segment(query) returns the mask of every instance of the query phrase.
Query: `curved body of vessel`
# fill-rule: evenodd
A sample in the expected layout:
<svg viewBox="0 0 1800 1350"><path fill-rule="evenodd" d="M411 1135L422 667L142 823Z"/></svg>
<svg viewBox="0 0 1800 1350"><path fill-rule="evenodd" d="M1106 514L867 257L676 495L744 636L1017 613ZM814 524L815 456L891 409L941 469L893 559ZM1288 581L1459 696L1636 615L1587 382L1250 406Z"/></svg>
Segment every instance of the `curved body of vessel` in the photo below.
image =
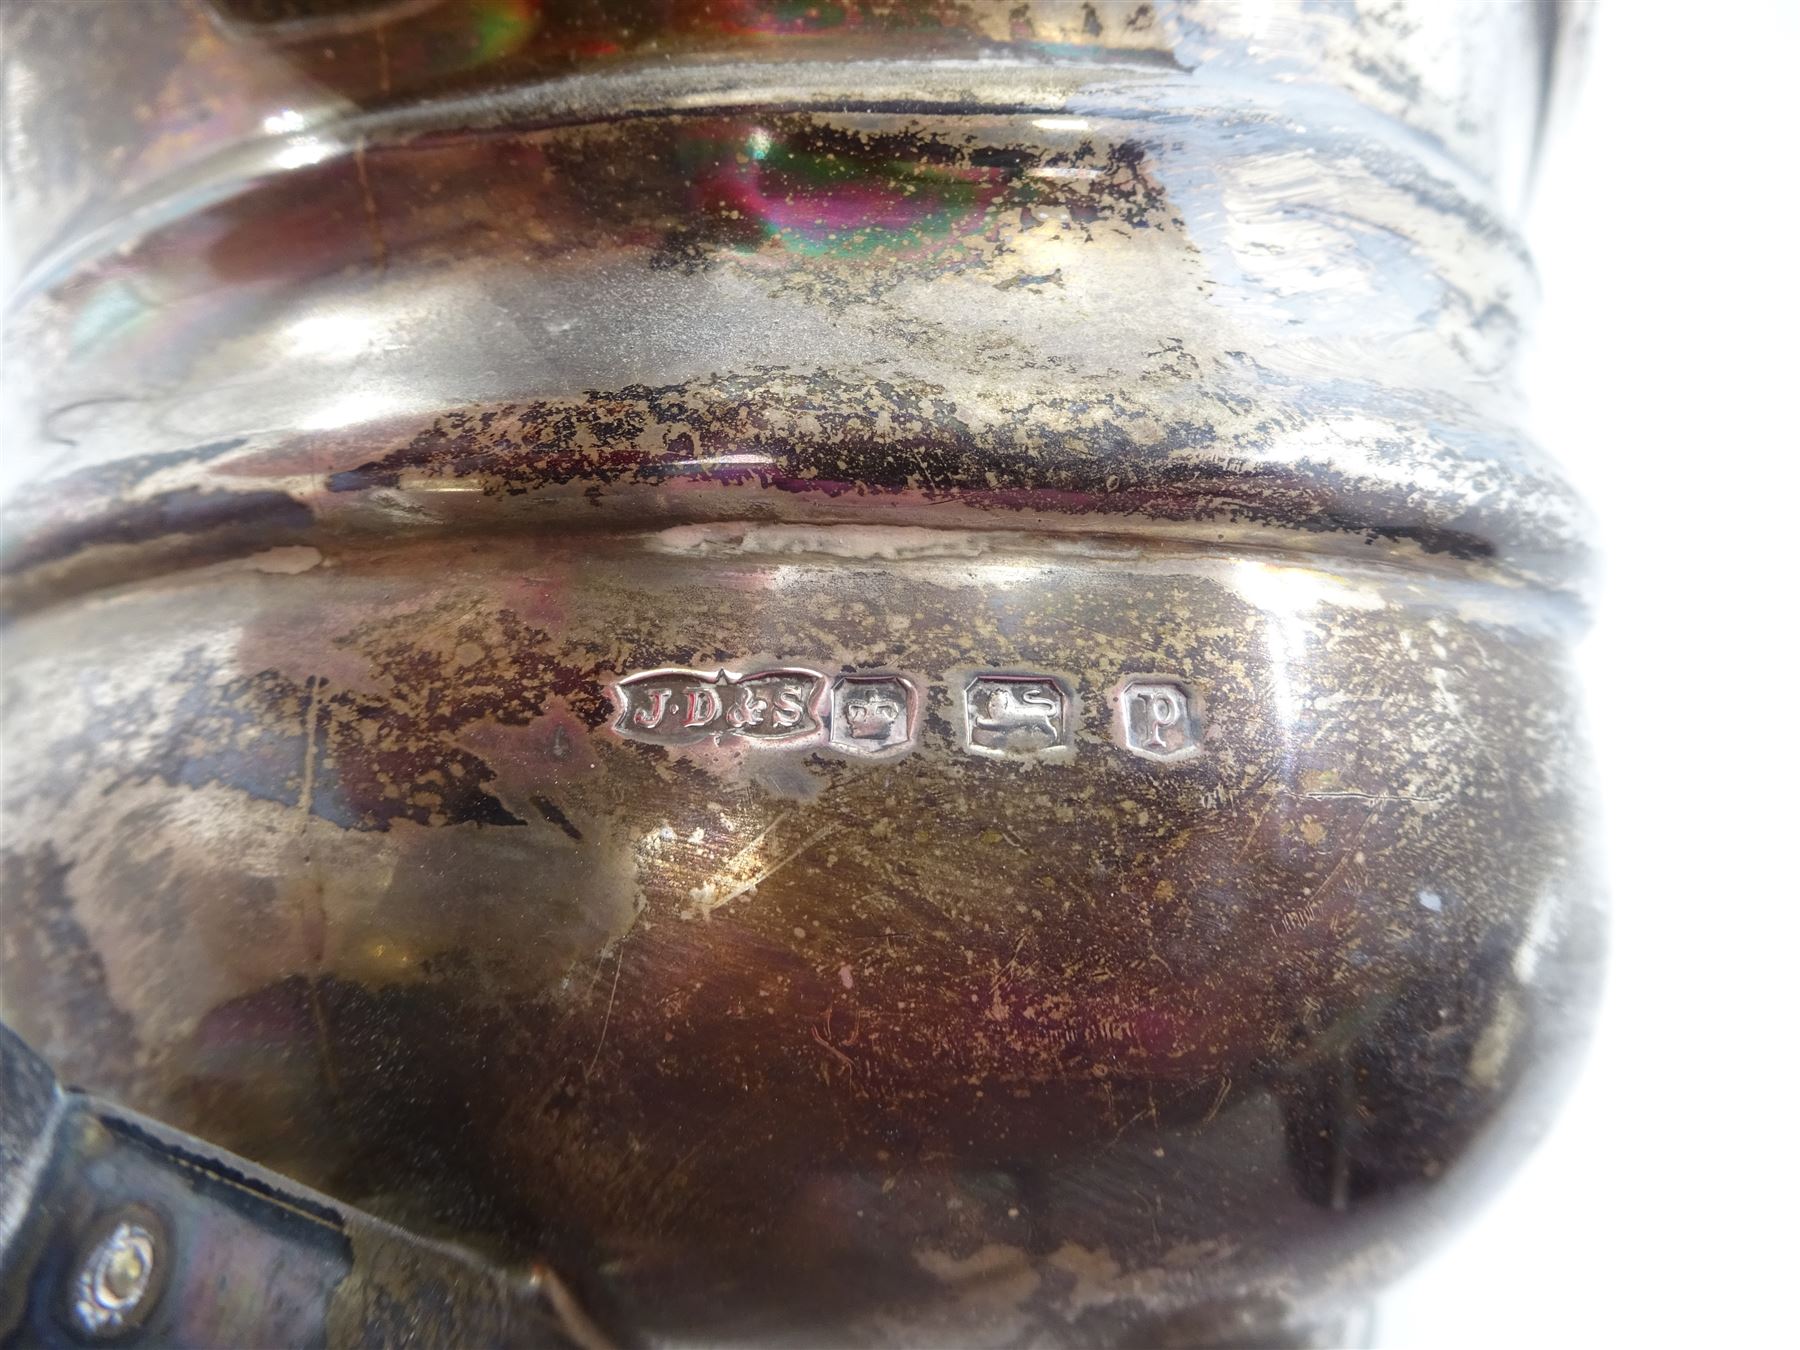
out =
<svg viewBox="0 0 1800 1350"><path fill-rule="evenodd" d="M1212 4L597 4L560 0L187 0L153 26L125 6L16 5L7 12L9 201L22 264L8 321L6 781L0 1012L64 1077L409 1228L554 1271L607 1336L642 1344L1164 1344L1304 1338L1358 1305L1535 1133L1580 1039L1599 946L1567 649L1581 628L1582 511L1519 426L1513 363L1535 281L1513 226L1558 48L1547 6L1266 8Z"/></svg>

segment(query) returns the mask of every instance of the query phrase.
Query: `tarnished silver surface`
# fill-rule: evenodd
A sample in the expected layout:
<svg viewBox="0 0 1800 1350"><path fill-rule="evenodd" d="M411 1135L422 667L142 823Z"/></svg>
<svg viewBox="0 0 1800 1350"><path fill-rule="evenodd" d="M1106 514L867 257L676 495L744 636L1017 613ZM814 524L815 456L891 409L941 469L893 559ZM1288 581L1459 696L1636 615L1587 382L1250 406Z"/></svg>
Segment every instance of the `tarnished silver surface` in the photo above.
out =
<svg viewBox="0 0 1800 1350"><path fill-rule="evenodd" d="M7 187L21 263L8 319L6 788L0 1008L63 1074L365 1209L556 1271L595 1322L644 1344L1165 1344L1324 1341L1534 1137L1582 1038L1600 938L1567 652L1583 621L1587 521L1562 476L1521 431L1515 368L1536 284L1514 224L1566 24L1555 6L847 3L839 5L183 0L152 26L99 6L14 5L5 13Z"/></svg>

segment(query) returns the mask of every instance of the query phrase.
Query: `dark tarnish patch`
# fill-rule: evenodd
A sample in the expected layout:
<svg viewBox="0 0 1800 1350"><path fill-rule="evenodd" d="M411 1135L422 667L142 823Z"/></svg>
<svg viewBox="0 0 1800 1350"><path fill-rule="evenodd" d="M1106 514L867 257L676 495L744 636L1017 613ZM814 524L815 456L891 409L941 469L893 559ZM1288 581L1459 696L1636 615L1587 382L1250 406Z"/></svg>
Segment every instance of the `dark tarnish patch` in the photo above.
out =
<svg viewBox="0 0 1800 1350"><path fill-rule="evenodd" d="M679 221L662 236L649 262L653 270L706 271L730 255L766 251L804 264L791 279L816 301L834 308L876 300L897 285L966 269L986 250L1005 251L1007 237L1057 217L1092 242L1097 226L1180 228L1165 191L1146 171L1147 151L1134 141L1053 151L1022 144L981 145L916 127L893 131L835 125L804 114L746 119L731 117L685 119L656 131L669 138L666 175L635 179L631 206L645 216ZM618 148L605 139L550 141L545 157L569 183L606 183ZM866 266L869 256L905 258L905 269ZM816 285L821 268L832 275L829 285ZM1081 171L1063 178L1051 170Z"/></svg>
<svg viewBox="0 0 1800 1350"><path fill-rule="evenodd" d="M975 58L1016 50L1027 59L1042 60L1047 46L1063 58L1101 61L1118 56L1174 68L1171 32L1208 30L1177 10L1153 20L1151 6L1109 0L1033 14L1031 4L959 0L834 0L830 3L719 3L715 0L590 0L553 9L554 18L539 17L542 1L473 9L435 4L398 6L380 25L320 26L282 36L282 54L307 80L357 103L486 89L554 72L603 71L618 61L701 59L763 49L770 43L843 40L897 44L920 55ZM253 33L282 24L293 12L375 10L369 0L298 5L294 0L209 0L233 28ZM406 51L459 52L477 42L484 29L469 29L472 14L505 38L485 40L479 60L409 60L387 55L389 42Z"/></svg>
<svg viewBox="0 0 1800 1350"><path fill-rule="evenodd" d="M53 508L64 496L103 497L123 493L139 486L157 473L173 467L206 463L247 445L249 437L235 437L175 450L134 455L86 467L47 481L24 485L9 503L9 509L28 515L38 510Z"/></svg>
<svg viewBox="0 0 1800 1350"><path fill-rule="evenodd" d="M598 677L601 661L585 645L560 642L507 609L463 616L448 629L422 623L434 643L399 636L390 624L373 625L343 639L369 661L380 689L339 688L320 677L294 677L272 669L231 676L194 649L170 683L178 693L164 712L140 697L119 705L91 696L83 736L54 757L68 769L57 778L64 790L121 762L136 765L118 782L162 781L191 788L215 783L310 813L348 829L383 831L397 818L423 825L525 825L489 789L498 776L485 760L455 742L460 731L481 721L523 727L558 699L589 730L604 726L614 711ZM552 802L532 800L547 821L577 840L581 834Z"/></svg>
<svg viewBox="0 0 1800 1350"><path fill-rule="evenodd" d="M174 1159L178 1164L217 1192L235 1207L242 1203L246 1195L271 1202L338 1233L345 1231L346 1221L341 1211L293 1188L278 1188L262 1178L233 1165L230 1159L213 1154L200 1153L183 1146L178 1136L150 1132L137 1122L119 1115L106 1114L99 1117L110 1131L133 1141L157 1155Z"/></svg>
<svg viewBox="0 0 1800 1350"><path fill-rule="evenodd" d="M390 623L373 623L350 634L344 643L366 657L400 706L424 733L447 736L474 722L485 720L520 727L542 714L552 698L560 698L588 730L598 730L611 718L612 704L603 691L602 662L586 645L560 640L508 609L460 615L454 625L444 628L437 643L429 645L400 634Z"/></svg>
<svg viewBox="0 0 1800 1350"><path fill-rule="evenodd" d="M52 745L43 786L66 798L87 781L142 782L154 779L191 788L215 783L318 816L348 829L383 831L397 818L431 826L461 824L524 825L489 789L498 776L486 761L454 741L462 729L484 721L523 727L558 699L590 731L606 725L614 710L599 677L602 661L585 645L559 641L506 609L461 618L430 644L397 636L391 625L373 625L343 639L367 658L381 684L379 690L335 687L320 677L293 677L273 669L233 675L194 649L168 684L173 699L109 699L101 682L84 683L86 705L82 733ZM552 824L579 839L567 818L534 802Z"/></svg>
<svg viewBox="0 0 1800 1350"><path fill-rule="evenodd" d="M1317 463L1273 464L1215 457L1221 436L1208 418L1166 418L1115 394L1035 400L1016 409L1005 423L977 430L961 419L945 389L916 382L850 379L822 370L805 373L767 369L658 388L637 384L568 401L550 400L445 413L400 448L328 479L334 494L400 486L408 477L470 479L494 497L581 483L596 504L609 490L710 483L835 497L915 493L928 502L954 501L1002 510L1176 521L1202 519L1414 542L1426 551L1472 560L1496 556L1495 530L1472 518L1458 526L1394 518L1418 508ZM1306 421L1298 410L1269 418L1234 436L1234 447L1251 452Z"/></svg>
<svg viewBox="0 0 1800 1350"><path fill-rule="evenodd" d="M66 882L72 866L46 845L0 854L0 905L7 939L5 958L0 965L19 1034L53 1061L70 1086L92 1086L115 1092L126 1091L141 1053L132 1019L110 998L105 967L88 933L75 914Z"/></svg>
<svg viewBox="0 0 1800 1350"><path fill-rule="evenodd" d="M100 517L71 523L58 523L34 534L24 531L0 559L0 571L13 575L49 563L62 561L92 546L141 544L174 535L222 535L221 543L248 533L265 546L303 535L314 519L311 507L290 495L275 491L237 491L189 488L112 506Z"/></svg>
<svg viewBox="0 0 1800 1350"><path fill-rule="evenodd" d="M524 824L484 787L497 776L484 762L385 697L353 690L334 690L316 677L298 682L272 670L220 680L216 670L195 653L190 655L177 680L183 690L162 733L124 781L160 780L189 787L218 784L288 806L303 806L312 814L351 830L385 830L397 818L433 826L469 823L510 826Z"/></svg>
<svg viewBox="0 0 1800 1350"><path fill-rule="evenodd" d="M541 794L533 794L529 800L545 819L559 828L572 840L580 841L583 837L581 832L555 803Z"/></svg>
<svg viewBox="0 0 1800 1350"><path fill-rule="evenodd" d="M1471 1081L1467 1070L1484 1032L1497 1018L1512 959L1524 934L1510 922L1481 934L1479 959L1469 960L1459 981L1449 986L1408 985L1376 995L1332 1026L1293 1032L1311 1043L1311 1054L1294 1057L1295 1068L1278 1079L1290 1168L1301 1193L1315 1205L1340 1209L1412 1186L1434 1175L1445 1157L1459 1155L1488 1123L1496 1103L1490 1091ZM1400 1044L1415 1048L1410 1054L1395 1054Z"/></svg>
<svg viewBox="0 0 1800 1350"><path fill-rule="evenodd" d="M395 818L435 826L470 823L514 827L525 824L484 788L497 776L479 757L451 745L384 699L347 691L323 695L319 708L318 770L311 805L312 813L352 829L386 829Z"/></svg>

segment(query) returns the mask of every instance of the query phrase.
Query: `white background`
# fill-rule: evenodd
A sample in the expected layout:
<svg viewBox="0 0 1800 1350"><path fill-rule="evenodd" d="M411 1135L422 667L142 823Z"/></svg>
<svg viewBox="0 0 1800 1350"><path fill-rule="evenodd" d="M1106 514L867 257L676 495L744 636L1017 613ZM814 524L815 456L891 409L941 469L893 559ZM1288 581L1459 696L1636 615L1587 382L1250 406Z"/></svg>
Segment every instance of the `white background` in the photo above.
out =
<svg viewBox="0 0 1800 1350"><path fill-rule="evenodd" d="M1800 340L1800 4L1615 0L1596 15L1585 80L1550 143L1527 226L1545 290L1531 372L1536 433L1572 471L1600 515L1606 574L1582 662L1605 813L1613 923L1610 982L1585 1074L1541 1151L1471 1226L1381 1302L1376 1335L1381 1347L1594 1346L1800 1344L1788 1303L1800 1256L1800 1115L1797 1106L1800 877L1796 657L1800 657Z"/></svg>

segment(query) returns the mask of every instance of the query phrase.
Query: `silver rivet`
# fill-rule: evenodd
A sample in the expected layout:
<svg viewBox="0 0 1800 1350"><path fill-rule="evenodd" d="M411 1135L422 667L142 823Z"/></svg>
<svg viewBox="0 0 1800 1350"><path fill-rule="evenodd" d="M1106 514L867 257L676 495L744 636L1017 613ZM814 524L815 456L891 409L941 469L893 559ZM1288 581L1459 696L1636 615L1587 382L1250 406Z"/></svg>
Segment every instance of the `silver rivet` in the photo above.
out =
<svg viewBox="0 0 1800 1350"><path fill-rule="evenodd" d="M89 1244L76 1269L71 1313L77 1327L94 1338L110 1338L139 1323L152 1310L167 1256L154 1219L135 1208L107 1217L90 1232L98 1234Z"/></svg>

